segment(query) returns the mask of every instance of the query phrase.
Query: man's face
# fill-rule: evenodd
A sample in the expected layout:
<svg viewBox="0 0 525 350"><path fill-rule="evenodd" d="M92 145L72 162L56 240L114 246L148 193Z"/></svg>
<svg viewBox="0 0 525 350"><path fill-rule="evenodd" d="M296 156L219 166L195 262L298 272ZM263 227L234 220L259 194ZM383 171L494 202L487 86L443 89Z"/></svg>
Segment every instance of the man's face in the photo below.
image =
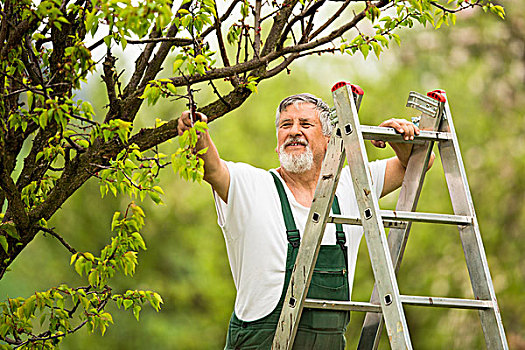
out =
<svg viewBox="0 0 525 350"><path fill-rule="evenodd" d="M280 115L277 132L277 146L276 151L280 154L281 164L283 154L289 158L294 159L303 156L308 153L308 147L313 155L313 164L319 164L323 160L326 150L328 139L322 132L322 125L319 118L318 112L313 104L309 103L299 103L288 106Z"/></svg>

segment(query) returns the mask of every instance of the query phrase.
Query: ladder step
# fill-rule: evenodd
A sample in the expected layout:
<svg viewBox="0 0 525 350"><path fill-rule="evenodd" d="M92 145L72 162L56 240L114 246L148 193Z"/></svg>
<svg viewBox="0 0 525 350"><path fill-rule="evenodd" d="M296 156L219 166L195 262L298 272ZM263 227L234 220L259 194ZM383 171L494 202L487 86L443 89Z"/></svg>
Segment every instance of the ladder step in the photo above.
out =
<svg viewBox="0 0 525 350"><path fill-rule="evenodd" d="M381 312L381 308L380 305L367 302L347 301L335 301L329 300L313 299L307 298L304 303L304 307L317 309L338 310L356 311L365 312Z"/></svg>
<svg viewBox="0 0 525 350"><path fill-rule="evenodd" d="M489 309L494 307L492 301L455 298L438 297L416 296L401 295L400 297L403 304L407 304L414 305L436 307L450 308L471 309Z"/></svg>
<svg viewBox="0 0 525 350"><path fill-rule="evenodd" d="M352 218L334 214L328 218L327 223L337 223L349 225L356 225L361 226L361 218ZM403 229L407 226L406 222L399 220L391 220L383 218L383 224L385 228L396 228Z"/></svg>
<svg viewBox="0 0 525 350"><path fill-rule="evenodd" d="M364 139L369 140L375 140L392 141L406 143L423 143L429 141L446 141L451 140L451 134L446 132L441 132L421 130L419 135L415 136L414 140L407 141L402 138L404 137L391 127L383 127L375 126L361 125L360 127Z"/></svg>
<svg viewBox="0 0 525 350"><path fill-rule="evenodd" d="M493 302L486 300L479 300L455 298L437 297L400 295L400 299L403 304L422 306L433 307L469 309L488 309L493 308ZM308 308L332 310L341 310L367 312L373 312L380 313L381 309L380 305L367 302L347 301L339 301L315 299L306 298L304 306Z"/></svg>
<svg viewBox="0 0 525 350"><path fill-rule="evenodd" d="M468 216L464 216L447 214L425 213L402 211L380 210L381 218L395 220L416 222L437 223L443 224L464 225L471 225L473 222L473 218Z"/></svg>
<svg viewBox="0 0 525 350"><path fill-rule="evenodd" d="M383 221L384 226L388 228L403 228L407 225L403 222L414 222L433 223L459 225L473 225L473 217L447 214L425 213L402 211L380 210L380 214ZM326 222L353 225L361 225L361 219L359 218L345 217L341 215L331 215Z"/></svg>

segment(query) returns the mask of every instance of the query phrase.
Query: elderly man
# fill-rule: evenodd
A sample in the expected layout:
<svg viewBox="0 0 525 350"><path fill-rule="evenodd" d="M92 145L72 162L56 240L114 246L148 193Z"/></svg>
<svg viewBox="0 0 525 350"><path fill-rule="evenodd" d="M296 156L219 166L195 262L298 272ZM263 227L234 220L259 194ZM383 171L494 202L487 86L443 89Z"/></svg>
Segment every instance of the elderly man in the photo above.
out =
<svg viewBox="0 0 525 350"><path fill-rule="evenodd" d="M237 292L234 310L230 321L225 349L270 349L290 275L297 253L301 235L305 225L332 130L329 118L329 108L322 100L310 94L300 94L285 98L278 107L276 117L277 145L280 167L269 171L256 168L246 164L227 162L221 159L209 133L200 134L197 149L209 148L203 156L205 163L204 179L213 187L219 224L224 234L232 273ZM354 276L358 248L363 232L361 227L327 224L308 296L314 298L349 300ZM346 327L349 321L349 311L304 310L294 344L294 349L344 349ZM369 163L377 197L385 195L401 186L412 145L392 143L396 157ZM341 175L332 211L350 216L359 216L349 170L346 166ZM390 119L380 125L394 128L407 139L411 139L420 132L416 125L401 119ZM183 112L178 123L178 130L181 135L191 124L189 112ZM385 143L377 140L376 147L385 147ZM199 113L198 118L205 121L206 117Z"/></svg>

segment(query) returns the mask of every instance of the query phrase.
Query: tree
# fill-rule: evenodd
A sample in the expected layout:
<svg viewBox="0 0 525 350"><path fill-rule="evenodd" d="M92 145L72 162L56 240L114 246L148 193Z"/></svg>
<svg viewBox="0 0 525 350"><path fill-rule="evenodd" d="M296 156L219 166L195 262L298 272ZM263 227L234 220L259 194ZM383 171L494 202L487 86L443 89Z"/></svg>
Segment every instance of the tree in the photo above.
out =
<svg viewBox="0 0 525 350"><path fill-rule="evenodd" d="M400 42L398 31L418 23L438 28L444 23L455 23L457 12L478 7L504 17L503 7L484 0L461 0L448 4L425 0L358 2L349 0L335 4L325 1L257 1L234 0L220 12L214 0L184 1L180 5L168 0L142 1L120 0L68 0L20 1L5 0L0 2L2 7L0 29L0 78L2 82L0 154L0 202L2 209L0 264L0 278L4 275L10 265L40 231L53 236L72 253L71 261L79 275L87 277L86 286L73 288L64 285L24 298L11 299L1 304L0 335L5 347L52 348L65 336L86 325L103 333L113 317L104 309L109 301L133 311L137 319L143 303L148 302L158 311L163 299L152 291L129 291L116 295L108 285L117 270L131 276L136 268L138 251L147 248L139 232L144 222L144 212L132 201L123 214L115 212L111 227L114 237L98 255L75 250L47 223L64 203L93 176L99 179L101 194L126 195L142 200L148 195L155 203L161 203L162 190L158 185L159 171L170 165L185 178L201 181L203 161L192 150L198 132L208 126L195 120L195 128L180 138L181 148L170 157L157 151L157 145L176 137L176 119L132 132L144 100L153 105L161 98L187 99L190 109L206 113L210 122L239 107L256 89L258 83L288 69L292 62L304 56L339 52L351 55L359 52L366 57L372 50L377 56L393 41ZM108 102L104 116L95 116L92 104L76 97L81 84L98 69L102 70ZM116 51L128 49L138 44L142 49L135 62L134 70L127 79L118 71ZM197 109L194 95L207 86L218 96L215 101ZM45 330L37 334L32 323L37 314L46 325ZM93 59L93 52L105 49L101 66ZM164 72L166 63L171 63L172 75ZM24 157L24 146L30 149ZM23 156L23 165L16 166Z"/></svg>

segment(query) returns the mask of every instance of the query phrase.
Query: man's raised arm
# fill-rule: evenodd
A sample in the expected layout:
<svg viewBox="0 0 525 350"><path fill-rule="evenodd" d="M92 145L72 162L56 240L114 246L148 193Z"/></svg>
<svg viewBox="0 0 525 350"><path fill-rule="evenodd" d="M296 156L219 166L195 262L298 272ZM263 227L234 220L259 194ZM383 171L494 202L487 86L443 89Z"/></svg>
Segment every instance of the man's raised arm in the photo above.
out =
<svg viewBox="0 0 525 350"><path fill-rule="evenodd" d="M391 192L400 187L403 181L408 162L412 149L412 144L408 143L398 143L390 142L390 144L397 156L392 158L387 161L383 190L381 196L381 197ZM383 122L378 126L385 127L391 127L401 134L405 140L413 140L415 136L419 135L420 130L415 124L403 119L396 119L392 118ZM375 140L371 142L377 147L382 148L386 147L386 143L383 141L377 141ZM435 157L432 153L427 170L432 166Z"/></svg>
<svg viewBox="0 0 525 350"><path fill-rule="evenodd" d="M211 138L208 131L204 133L200 133L198 139L196 146L196 151L208 148L207 152L201 156L204 161L204 180L209 183L223 201L227 202L230 179L229 171L224 161L220 157L218 151ZM178 125L177 127L179 136L183 134L187 129L191 128L192 124L191 115L189 111L184 111L178 121ZM195 119L206 122L207 118L203 113L195 113Z"/></svg>

